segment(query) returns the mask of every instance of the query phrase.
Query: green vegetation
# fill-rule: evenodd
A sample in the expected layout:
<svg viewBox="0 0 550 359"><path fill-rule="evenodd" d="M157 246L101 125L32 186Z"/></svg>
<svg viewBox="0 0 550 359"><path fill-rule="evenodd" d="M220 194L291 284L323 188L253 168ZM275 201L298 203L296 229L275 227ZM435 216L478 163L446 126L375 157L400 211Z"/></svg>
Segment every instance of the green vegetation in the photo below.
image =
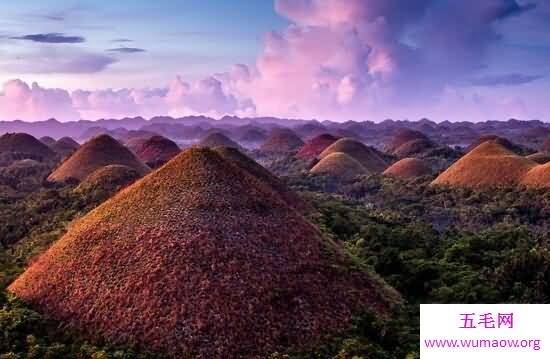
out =
<svg viewBox="0 0 550 359"><path fill-rule="evenodd" d="M345 333L322 344L306 353L273 353L270 359L343 358L366 359L411 359L418 358L419 328L419 303L481 302L550 303L550 190L495 189L483 191L432 187L428 185L432 178L423 178L407 182L378 176L368 176L343 184L325 176L297 175L287 179L291 185L302 192L320 213L314 219L325 235L342 244L360 263L376 272L404 297L404 305L387 318L379 318L373 313L367 311L357 316L351 328ZM106 343L88 343L71 334L64 333L63 328L27 307L3 290L24 269L30 259L62 235L70 221L96 206L104 196L85 197L70 186L39 189L16 200L0 200L0 290L0 358L152 358L158 356L110 346Z"/></svg>
<svg viewBox="0 0 550 359"><path fill-rule="evenodd" d="M62 327L29 308L19 300L4 290L23 271L34 256L42 252L52 243L64 234L70 221L86 213L99 204L101 200L108 197L109 193L104 193L100 196L96 193L92 196L75 191L73 185L64 187L43 188L16 200L8 200L0 201L0 353L0 359L23 358L80 358L101 359L108 358L135 359L157 358L158 356L96 343L93 345L74 336L74 333L66 333Z"/></svg>

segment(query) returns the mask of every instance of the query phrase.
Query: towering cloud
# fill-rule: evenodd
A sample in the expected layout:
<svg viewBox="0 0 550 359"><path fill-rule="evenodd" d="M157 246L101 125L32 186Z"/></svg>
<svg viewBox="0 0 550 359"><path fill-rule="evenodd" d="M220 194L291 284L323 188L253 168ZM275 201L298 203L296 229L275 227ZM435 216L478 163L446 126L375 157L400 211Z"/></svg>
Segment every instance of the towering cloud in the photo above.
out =
<svg viewBox="0 0 550 359"><path fill-rule="evenodd" d="M276 0L275 7L278 12L293 22L284 32L272 32L266 36L264 49L256 62L255 77L236 89L254 99L259 112L273 113L285 115L365 118L365 115L378 116L422 116L426 111L426 104L437 102L445 89L459 84L482 67L489 46L501 38L494 28L498 22L526 11L533 6L522 7L514 0L499 0L483 1L471 0L455 1L411 0L406 2L395 0Z"/></svg>
<svg viewBox="0 0 550 359"><path fill-rule="evenodd" d="M40 87L37 83L33 83L31 87L21 80L12 80L5 83L0 94L0 120L9 120L18 119L30 121L41 120L47 119L47 117L54 117L60 120L74 120L79 118L78 112L74 109L70 95L67 91L60 89L48 89Z"/></svg>
<svg viewBox="0 0 550 359"><path fill-rule="evenodd" d="M214 115L234 114L283 116L340 120L349 119L417 118L431 116L441 120L450 118L448 114L463 111L466 119L503 119L513 114L520 117L528 114L527 107L520 97L486 96L491 87L520 86L539 79L541 74L527 74L516 72L489 75L483 72L491 49L504 38L499 31L506 22L536 8L533 4L521 5L515 0L406 0L275 0L275 10L291 22L284 30L266 33L263 48L252 66L238 64L226 72L189 82L177 77L163 89L130 89L91 91L77 90L72 95L72 109L69 101L65 106L87 118L136 115L144 116L162 114L181 115L195 113ZM61 64L70 72L93 72L116 61L107 57L88 57ZM123 52L136 52L141 49L125 48ZM537 12L549 11L542 7Z"/></svg>

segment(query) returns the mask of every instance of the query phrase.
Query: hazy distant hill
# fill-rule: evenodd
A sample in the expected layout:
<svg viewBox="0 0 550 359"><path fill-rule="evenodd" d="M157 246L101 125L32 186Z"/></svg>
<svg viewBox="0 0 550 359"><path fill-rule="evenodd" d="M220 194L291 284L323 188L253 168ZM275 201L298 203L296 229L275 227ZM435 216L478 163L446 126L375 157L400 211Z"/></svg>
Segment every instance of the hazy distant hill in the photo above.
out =
<svg viewBox="0 0 550 359"><path fill-rule="evenodd" d="M377 123L370 121L348 121L343 123L328 121L319 122L315 120L285 119L270 117L243 118L234 116L225 116L219 119L203 116L189 116L178 118L166 116L157 116L148 120L141 117L116 119L102 119L95 121L82 121L60 122L54 119L39 122L7 121L0 122L0 135L4 133L23 132L39 138L46 136L57 138L66 136L85 140L102 132L118 138L134 131L145 131L161 135L175 141L179 140L197 142L212 129L229 134L235 135L235 139L242 137L244 128L255 133L269 133L278 127L291 129L304 139L310 139L322 133L327 133L337 137L350 137L380 148L388 144L399 131L417 131L423 133L427 141L445 145L465 147L483 136L499 136L526 147L538 148L543 140L540 136L550 131L550 124L539 121L521 121L512 119L507 121L489 121L477 123L464 121L460 122L443 121L439 123L426 119L418 121L387 120Z"/></svg>

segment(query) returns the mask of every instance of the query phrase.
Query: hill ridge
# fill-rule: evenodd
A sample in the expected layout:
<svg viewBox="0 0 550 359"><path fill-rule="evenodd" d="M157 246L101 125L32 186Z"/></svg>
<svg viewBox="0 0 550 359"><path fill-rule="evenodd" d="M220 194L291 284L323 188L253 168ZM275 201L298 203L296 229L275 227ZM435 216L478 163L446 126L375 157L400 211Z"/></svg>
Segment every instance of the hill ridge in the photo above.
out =
<svg viewBox="0 0 550 359"><path fill-rule="evenodd" d="M101 333L116 344L133 342L142 347L166 353L172 356L225 358L230 357L262 357L274 351L308 347L326 336L340 332L349 325L354 312L367 305L376 312L385 312L398 297L376 279L352 266L350 260L339 247L324 240L318 230L301 215L289 207L272 188L208 148L189 148L162 167L124 189L79 220L10 286L9 290L41 311L92 337Z"/></svg>
<svg viewBox="0 0 550 359"><path fill-rule="evenodd" d="M107 165L116 164L125 165L134 169L141 175L148 173L150 169L138 159L129 149L125 147L118 141L107 135L100 135L93 138L84 144L74 153L52 172L48 178L49 182L61 182L70 179L74 179L81 181L96 170Z"/></svg>

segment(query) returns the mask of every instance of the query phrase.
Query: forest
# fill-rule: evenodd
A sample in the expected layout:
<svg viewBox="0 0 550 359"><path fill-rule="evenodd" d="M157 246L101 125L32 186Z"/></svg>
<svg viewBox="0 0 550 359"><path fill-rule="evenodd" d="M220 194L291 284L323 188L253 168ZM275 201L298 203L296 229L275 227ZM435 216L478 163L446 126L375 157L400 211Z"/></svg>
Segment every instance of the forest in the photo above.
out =
<svg viewBox="0 0 550 359"><path fill-rule="evenodd" d="M401 294L403 301L387 318L380 318L367 310L356 316L350 330L306 352L273 353L270 358L419 358L419 303L546 303L550 301L550 192L542 189L502 189L479 190L429 186L431 177L402 180L375 175L363 176L345 184L329 176L303 173L285 176L286 182L317 209L311 219L328 239L339 242L360 265L377 274ZM106 343L90 343L67 331L59 324L34 311L4 290L26 267L35 255L41 252L64 233L72 220L82 216L116 191L117 187L86 192L76 191L73 184L55 185L44 183L27 193L22 192L17 200L4 200L0 205L0 237L3 241L0 256L0 283L2 291L0 299L0 358L146 358L159 356L127 348L114 347Z"/></svg>

